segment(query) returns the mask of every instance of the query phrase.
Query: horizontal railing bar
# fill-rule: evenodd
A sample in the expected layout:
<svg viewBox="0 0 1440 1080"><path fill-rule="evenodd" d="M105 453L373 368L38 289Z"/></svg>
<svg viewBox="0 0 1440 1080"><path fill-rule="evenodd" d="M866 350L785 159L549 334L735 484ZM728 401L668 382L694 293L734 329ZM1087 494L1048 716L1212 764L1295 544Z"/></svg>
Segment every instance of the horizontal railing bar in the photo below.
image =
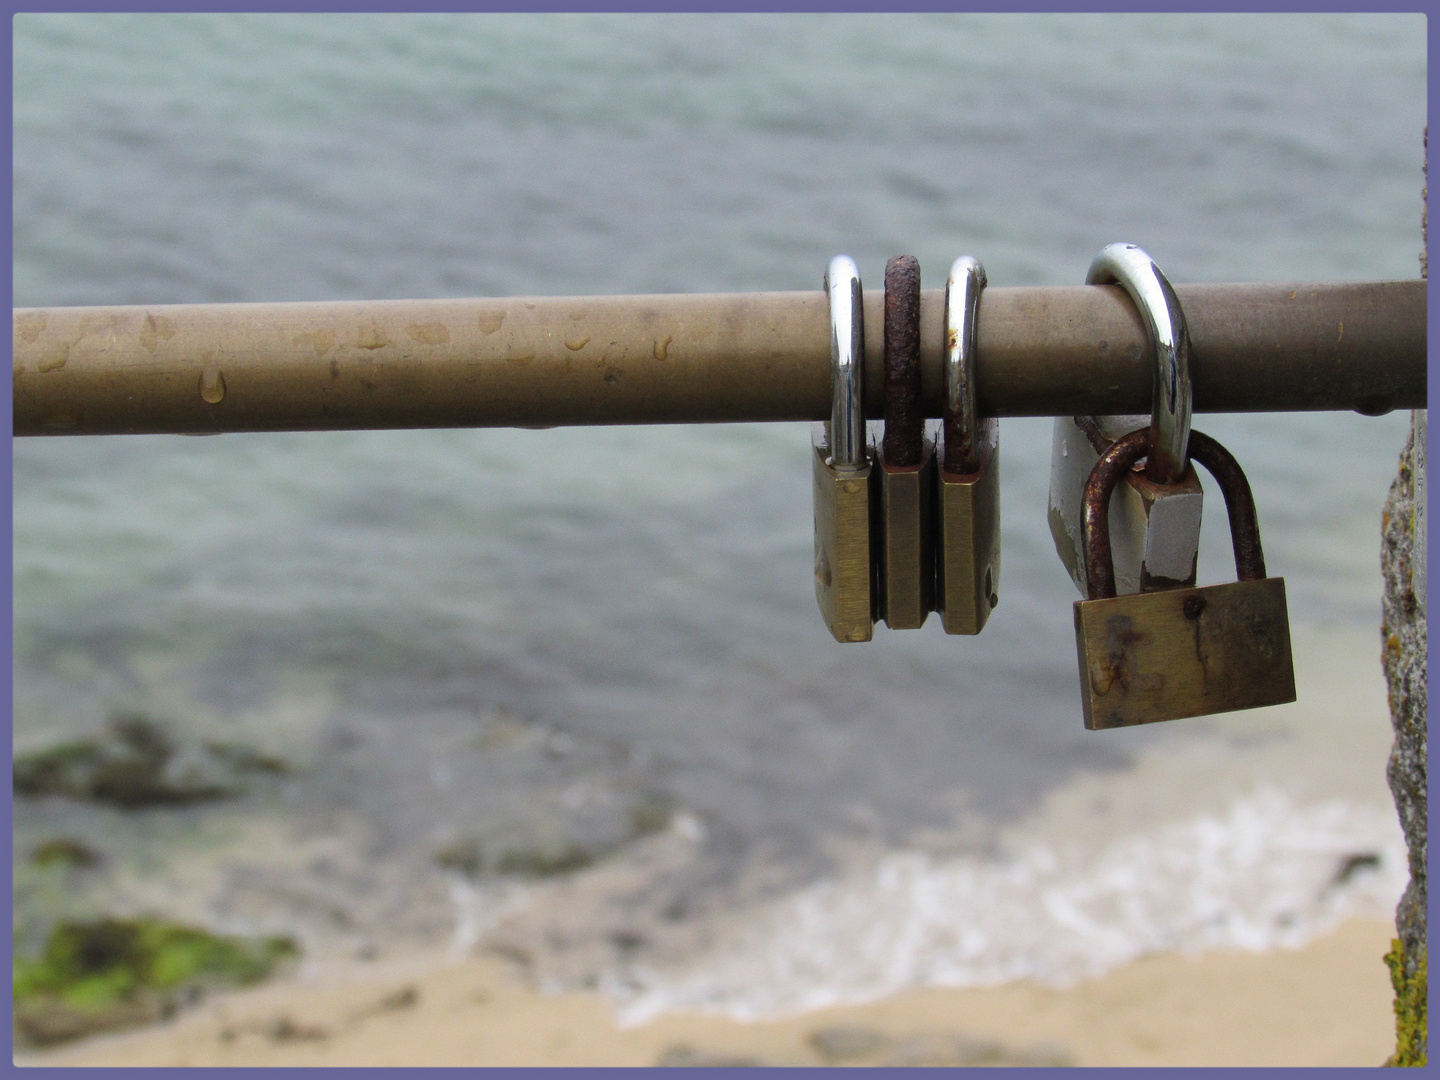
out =
<svg viewBox="0 0 1440 1080"><path fill-rule="evenodd" d="M14 309L14 433L18 435L212 432L816 420L829 416L829 327L824 293L811 292ZM1426 285L1415 282L1175 285L1190 327L1195 412L1351 410L1369 414L1426 406ZM999 416L1144 413L1150 408L1153 359L1135 308L1116 286L988 288L977 316L977 383L981 413ZM921 295L923 393L926 415L939 415L943 293L929 289ZM865 292L867 413L880 415L882 294Z"/></svg>

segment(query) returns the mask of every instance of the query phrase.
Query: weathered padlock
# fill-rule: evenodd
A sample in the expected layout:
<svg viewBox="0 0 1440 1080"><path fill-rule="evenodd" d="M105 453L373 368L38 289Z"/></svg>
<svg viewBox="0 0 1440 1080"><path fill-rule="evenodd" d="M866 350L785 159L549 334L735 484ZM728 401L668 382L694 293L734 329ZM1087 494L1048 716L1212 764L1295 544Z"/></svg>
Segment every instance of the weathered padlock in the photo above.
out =
<svg viewBox="0 0 1440 1080"><path fill-rule="evenodd" d="M1203 500L1201 482L1183 455L1191 419L1188 330L1182 309L1167 279L1144 250L1130 244L1112 244L1101 250L1087 271L1087 284L1120 284L1136 305L1155 354L1157 366L1149 425L1160 449L1148 458L1144 472L1130 472L1116 490L1111 507L1116 590L1120 594L1194 585ZM1147 422L1144 416L1057 417L1054 423L1048 521L1056 549L1082 596L1087 594L1086 568L1081 550L1083 484L1101 453L1124 434Z"/></svg>
<svg viewBox="0 0 1440 1080"><path fill-rule="evenodd" d="M864 353L862 297L859 269L849 256L837 256L829 262L825 283L830 309L832 373L831 420L814 424L812 431L816 594L821 613L834 638L842 642L871 640L876 604L872 538L873 472L868 453L863 408L863 363Z"/></svg>
<svg viewBox="0 0 1440 1080"><path fill-rule="evenodd" d="M1151 433L1142 429L1122 438L1102 454L1087 480L1084 495L1084 555L1088 569L1089 599L1073 604L1085 728L1097 730L1288 703L1296 698L1283 578L1266 578L1255 507L1249 486L1236 460L1218 443L1198 431L1189 433L1189 453L1213 474L1225 497L1237 568L1237 582L1196 588L1183 587L1116 597L1109 539L1109 497L1119 478L1151 450Z"/></svg>
<svg viewBox="0 0 1440 1080"><path fill-rule="evenodd" d="M946 633L978 635L998 601L1000 518L998 466L998 422L978 415L975 370L975 338L979 298L987 279L982 264L971 256L962 256L953 263L948 276L945 299L943 416L940 440L936 450L936 607Z"/></svg>
<svg viewBox="0 0 1440 1080"><path fill-rule="evenodd" d="M879 612L890 629L920 628L934 605L934 560L931 522L934 478L934 444L927 436L921 402L920 353L920 271L914 256L894 256L886 265L884 304L884 435L875 445L878 486L878 568Z"/></svg>

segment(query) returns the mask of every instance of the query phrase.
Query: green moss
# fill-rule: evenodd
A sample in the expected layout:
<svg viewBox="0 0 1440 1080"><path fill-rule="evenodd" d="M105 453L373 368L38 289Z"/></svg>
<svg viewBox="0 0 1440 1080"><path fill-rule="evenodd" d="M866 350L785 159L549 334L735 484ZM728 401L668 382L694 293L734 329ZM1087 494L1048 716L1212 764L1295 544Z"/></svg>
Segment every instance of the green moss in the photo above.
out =
<svg viewBox="0 0 1440 1080"><path fill-rule="evenodd" d="M39 843L31 852L31 862L38 867L57 866L79 868L88 868L98 865L101 861L101 856L88 846L75 839L61 837Z"/></svg>
<svg viewBox="0 0 1440 1080"><path fill-rule="evenodd" d="M78 771L96 769L104 759L99 748L90 743L65 743L32 754L16 756L13 766L13 790L19 795L43 795L58 792L69 794L70 776Z"/></svg>
<svg viewBox="0 0 1440 1080"><path fill-rule="evenodd" d="M473 877L495 875L540 878L576 872L610 857L630 843L665 830L673 820L676 805L669 796L657 793L640 793L634 797L620 820L610 822L611 828L598 835L576 836L574 826L561 817L542 817L504 823L493 822L477 834L463 836L434 852L434 860L439 866Z"/></svg>
<svg viewBox="0 0 1440 1080"><path fill-rule="evenodd" d="M437 865L474 877L489 874L535 878L559 875L587 867L610 852L614 845L587 847L561 835L523 835L495 838L464 837L437 851L434 856Z"/></svg>
<svg viewBox="0 0 1440 1080"><path fill-rule="evenodd" d="M672 800L667 796L659 794L646 794L630 810L630 822L632 834L636 838L648 836L662 831L669 827L674 816L675 806Z"/></svg>
<svg viewBox="0 0 1440 1080"><path fill-rule="evenodd" d="M595 861L596 855L575 844L562 844L553 846L506 850L501 853L496 861L496 869L499 874L533 877L545 877L569 872L583 868Z"/></svg>
<svg viewBox="0 0 1440 1080"><path fill-rule="evenodd" d="M443 868L457 871L471 877L478 876L484 868L483 854L478 841L472 838L467 838L455 842L437 851L434 857L437 864Z"/></svg>
<svg viewBox="0 0 1440 1080"><path fill-rule="evenodd" d="M291 772L289 765L284 761L276 757L239 744L212 741L204 743L204 750L213 757L225 763L238 772L257 772L280 776L287 775Z"/></svg>
<svg viewBox="0 0 1440 1080"><path fill-rule="evenodd" d="M1427 957L1423 948L1412 964L1407 964L1400 940L1395 940L1385 960L1390 969L1395 995L1394 1009L1397 1023L1397 1046L1395 1054L1385 1063L1390 1066L1422 1066L1426 1065L1427 1033ZM1407 967L1412 969L1407 975Z"/></svg>
<svg viewBox="0 0 1440 1080"><path fill-rule="evenodd" d="M138 714L113 715L107 728L93 737L14 756L13 789L17 795L32 797L58 796L76 800L106 803L129 810L166 806L181 806L246 795L257 777L285 776L290 770L284 761L249 747L225 742L208 742L198 745L176 743L166 723Z"/></svg>
<svg viewBox="0 0 1440 1080"><path fill-rule="evenodd" d="M125 920L109 918L91 922L62 922L52 929L38 957L15 956L13 972L16 1035L34 1045L49 1045L95 1032L151 1021L172 1012L178 1004L216 986L252 984L267 976L278 962L299 952L291 938L250 939L215 935L194 927L148 919Z"/></svg>

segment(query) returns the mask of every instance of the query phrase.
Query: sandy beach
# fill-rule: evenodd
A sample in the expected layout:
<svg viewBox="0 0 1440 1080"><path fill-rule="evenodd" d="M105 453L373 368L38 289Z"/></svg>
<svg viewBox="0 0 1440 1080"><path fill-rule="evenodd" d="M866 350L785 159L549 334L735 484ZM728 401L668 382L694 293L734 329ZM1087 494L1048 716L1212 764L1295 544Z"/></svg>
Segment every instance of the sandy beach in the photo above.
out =
<svg viewBox="0 0 1440 1080"><path fill-rule="evenodd" d="M1381 1064L1395 1046L1390 985L1383 961L1394 927L1383 920L1354 920L1303 948L1259 953L1157 954L1066 990L1020 981L987 989L920 989L864 1005L831 1008L772 1022L742 1023L716 1016L668 1013L641 1027L620 1028L605 1000L594 994L543 995L524 985L500 959L479 956L458 962L421 958L305 978L299 975L251 991L215 997L163 1025L43 1053L17 1055L16 1064L62 1066L472 1066L822 1065L1140 1065L1363 1066Z"/></svg>
<svg viewBox="0 0 1440 1080"><path fill-rule="evenodd" d="M645 1023L623 1026L612 1002L596 992L541 993L536 983L558 973L515 962L541 953L546 934L579 933L634 870L628 856L552 884L463 955L454 943L430 953L383 948L374 959L314 959L260 987L211 996L161 1025L16 1057L16 1064L66 1066L465 1066L645 1066L663 1064L925 1065L972 1064L1368 1066L1382 1063L1394 1049L1392 993L1384 958L1394 934L1388 878L1356 878L1350 900L1336 894L1335 922L1297 948L1153 952L1062 990L1023 979L986 987L908 989L865 1003L822 1008L775 1020L743 1022L719 1015L667 1010ZM1373 685L1335 675L1344 651L1363 645L1342 632L1315 638L1302 629L1300 660L1308 702L1301 725L1289 707L1209 720L1210 734L1144 751L1127 772L1086 777L1051 795L1019 832L1097 866L1126 821L1182 824L1288 776L1297 807L1335 799L1349 816L1388 803L1381 778L1390 735ZM751 939L740 931L759 915L735 913L741 927L711 926L720 952L756 948L755 939L785 945L784 937ZM688 846L673 830L636 846L635 860ZM1308 901L1311 918L1326 919L1324 902Z"/></svg>

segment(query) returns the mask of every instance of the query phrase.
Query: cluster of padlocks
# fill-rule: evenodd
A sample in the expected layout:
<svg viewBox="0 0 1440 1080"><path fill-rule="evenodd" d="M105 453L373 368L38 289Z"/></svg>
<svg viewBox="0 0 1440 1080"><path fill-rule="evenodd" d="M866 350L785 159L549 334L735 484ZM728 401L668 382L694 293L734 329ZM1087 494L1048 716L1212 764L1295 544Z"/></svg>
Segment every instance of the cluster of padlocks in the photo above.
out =
<svg viewBox="0 0 1440 1080"><path fill-rule="evenodd" d="M1056 548L1084 599L1073 604L1085 728L1102 729L1293 702L1295 690L1283 578L1266 578L1253 497L1239 464L1217 441L1192 430L1188 335L1183 311L1169 283L1149 255L1132 244L1111 244L1092 261L1086 284L1120 284L1139 310L1158 364L1151 416L1061 417L1055 421L1049 517ZM831 259L824 284L830 307L833 380L831 420L814 425L815 574L818 605L833 636L841 642L869 641L878 620L893 629L918 629L935 610L948 634L979 634L998 601L1000 563L998 422L977 412L974 341L986 272L974 257L959 257L950 268L944 299L944 408L936 431L921 410L919 266L912 256L896 256L886 266L884 308L884 419L878 433L866 423L863 378L864 336L859 272L852 258ZM1191 462L1198 461L1215 477L1225 497L1237 568L1235 583L1195 587L1203 492Z"/></svg>

